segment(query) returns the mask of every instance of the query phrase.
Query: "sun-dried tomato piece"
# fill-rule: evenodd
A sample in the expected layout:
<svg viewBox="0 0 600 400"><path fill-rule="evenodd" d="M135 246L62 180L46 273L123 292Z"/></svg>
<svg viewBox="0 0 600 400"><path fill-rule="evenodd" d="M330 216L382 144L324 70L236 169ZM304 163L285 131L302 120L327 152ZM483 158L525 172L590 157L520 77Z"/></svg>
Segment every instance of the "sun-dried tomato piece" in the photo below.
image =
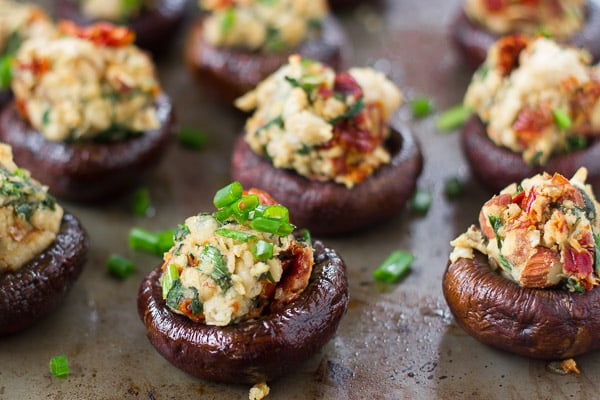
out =
<svg viewBox="0 0 600 400"><path fill-rule="evenodd" d="M267 205L273 205L280 204L277 202L266 192L256 188L251 188L243 192L243 195L251 195L253 194L258 196L260 204Z"/></svg>
<svg viewBox="0 0 600 400"><path fill-rule="evenodd" d="M502 76L508 76L518 65L521 51L527 47L529 40L526 36L517 34L505 36L498 40L498 68Z"/></svg>
<svg viewBox="0 0 600 400"><path fill-rule="evenodd" d="M274 299L271 305L271 310L277 310L297 299L307 286L311 275L313 263L312 249L303 247L299 243L295 242L287 251L290 256L289 258L282 260L283 273L275 291Z"/></svg>
<svg viewBox="0 0 600 400"><path fill-rule="evenodd" d="M135 39L135 35L133 31L123 26L119 26L106 22L100 22L84 27L76 25L73 21L61 21L59 24L59 29L66 34L88 40L97 45L111 47L119 47L131 44Z"/></svg>
<svg viewBox="0 0 600 400"><path fill-rule="evenodd" d="M353 76L346 72L343 72L336 75L334 83L334 91L342 94L347 97L352 97L357 99L363 96L363 92L362 89L356 81Z"/></svg>
<svg viewBox="0 0 600 400"><path fill-rule="evenodd" d="M516 134L519 142L522 146L527 147L532 142L537 139L542 131L553 124L554 121L551 108L547 104L543 104L534 109L528 108L523 109L518 115L512 127Z"/></svg>

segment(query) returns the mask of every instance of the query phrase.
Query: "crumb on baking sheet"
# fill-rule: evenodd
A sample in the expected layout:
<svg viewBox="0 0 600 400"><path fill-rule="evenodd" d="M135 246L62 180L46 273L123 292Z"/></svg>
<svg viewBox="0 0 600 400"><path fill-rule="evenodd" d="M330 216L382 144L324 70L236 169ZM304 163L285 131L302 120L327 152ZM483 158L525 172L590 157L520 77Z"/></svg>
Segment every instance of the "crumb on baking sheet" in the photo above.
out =
<svg viewBox="0 0 600 400"><path fill-rule="evenodd" d="M249 400L261 400L266 397L270 393L270 389L268 385L264 382L263 382L255 384L250 390L249 393Z"/></svg>

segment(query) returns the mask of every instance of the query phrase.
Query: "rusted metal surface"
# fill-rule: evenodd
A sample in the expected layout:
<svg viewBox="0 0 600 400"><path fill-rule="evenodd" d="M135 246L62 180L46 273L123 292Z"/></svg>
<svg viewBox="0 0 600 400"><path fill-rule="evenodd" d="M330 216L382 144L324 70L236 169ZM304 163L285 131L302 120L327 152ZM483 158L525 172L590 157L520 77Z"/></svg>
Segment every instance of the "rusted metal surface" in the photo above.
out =
<svg viewBox="0 0 600 400"><path fill-rule="evenodd" d="M491 349L475 341L454 324L442 296L441 278L450 248L448 242L476 219L479 207L489 195L473 180L460 150L458 133L438 133L435 128L435 116L413 121L409 107L403 106L394 123L411 129L421 144L426 164L418 185L433 191L434 203L426 216L418 216L406 209L385 224L349 237L321 238L330 246L336 248L345 260L349 271L351 303L334 340L294 373L272 383L270 399L413 399L417 398L508 399L593 398L600 389L596 376L600 371L600 360L597 353L576 359L582 374L561 376L548 370L546 362L530 360ZM182 65L182 44L190 20L158 64L163 87L173 97L180 124L208 131L210 139L206 150L193 151L177 146L170 149L149 187L155 210L154 216L147 218L132 217L128 196L98 207L64 204L67 209L78 216L91 234L91 252L85 271L60 309L24 333L0 340L0 399L242 399L248 397L248 386L215 384L191 377L172 366L155 351L146 338L144 327L136 313L136 297L141 278L159 262L157 258L128 250L127 233L133 225L155 230L171 228L188 216L212 208L212 193L229 181L229 163L233 142L243 126L243 115L229 108L213 104ZM389 74L401 87L407 99L421 94L433 98L439 111L460 102L471 73L460 63L449 42L447 28L461 1L457 0L388 0L377 6L366 5L339 15L353 45L350 65L373 65ZM394 249L411 250L417 257L411 274L398 285L375 284L370 272ZM112 252L132 258L138 267L136 273L124 282L113 279L105 272L105 262ZM52 378L47 366L51 356L67 354L72 370L68 378ZM465 195L452 201L443 194L444 180L453 175L465 180Z"/></svg>

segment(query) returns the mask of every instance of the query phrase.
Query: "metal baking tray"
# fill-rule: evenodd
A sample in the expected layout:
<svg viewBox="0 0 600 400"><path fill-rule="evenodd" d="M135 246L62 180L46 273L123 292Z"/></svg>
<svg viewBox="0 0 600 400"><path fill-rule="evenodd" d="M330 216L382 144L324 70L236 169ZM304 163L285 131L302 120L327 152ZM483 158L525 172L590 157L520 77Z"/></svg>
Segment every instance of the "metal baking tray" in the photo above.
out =
<svg viewBox="0 0 600 400"><path fill-rule="evenodd" d="M351 301L335 337L325 348L291 374L271 383L270 399L505 399L594 398L599 390L600 358L595 354L576 358L582 374L561 376L550 371L546 362L531 360L489 348L470 338L454 323L441 293L441 279L450 249L449 241L476 220L479 207L490 196L472 178L460 149L458 132L442 133L435 130L435 115L414 121L406 104L393 122L403 129L410 129L420 143L426 163L418 185L434 192L434 204L425 216L416 215L407 208L386 223L350 236L322 239L341 254L348 266ZM157 258L128 249L127 234L134 225L153 230L169 229L199 211L212 210L212 193L230 181L229 166L232 144L243 128L244 117L233 109L216 104L193 80L183 64L184 35L197 12L190 3L190 15L168 52L157 61L163 88L174 99L179 125L202 129L210 135L207 148L199 152L173 145L148 186L155 210L154 217L133 217L127 196L99 206L85 206L63 203L64 207L79 217L91 235L91 249L85 271L59 310L26 331L0 340L0 399L247 399L249 386L217 384L195 378L173 367L152 348L136 310L137 291L143 276L160 262ZM456 0L383 0L376 3L367 0L359 8L338 14L352 44L348 65L373 66L387 73L402 89L407 100L422 94L433 98L438 112L460 102L471 73L461 62L450 43L448 28L462 1ZM372 277L372 270L396 248L411 251L416 257L411 274L396 285L377 284ZM138 267L134 275L123 282L106 274L105 262L113 252L132 258ZM67 378L54 378L47 367L51 356L67 354L72 371ZM464 196L451 201L444 194L444 179L456 175L466 183Z"/></svg>

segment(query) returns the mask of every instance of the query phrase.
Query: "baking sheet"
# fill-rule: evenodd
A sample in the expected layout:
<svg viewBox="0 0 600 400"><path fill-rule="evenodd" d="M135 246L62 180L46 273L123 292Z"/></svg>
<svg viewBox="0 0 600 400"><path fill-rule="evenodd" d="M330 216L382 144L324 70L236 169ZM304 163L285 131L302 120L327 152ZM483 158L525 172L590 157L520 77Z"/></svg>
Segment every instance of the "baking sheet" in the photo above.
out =
<svg viewBox="0 0 600 400"><path fill-rule="evenodd" d="M594 398L599 389L600 360L597 354L576 358L582 375L559 376L547 370L547 363L518 357L486 347L465 334L452 320L441 293L441 278L450 248L448 242L476 219L479 207L489 196L472 179L460 150L457 133L440 133L435 130L435 116L414 121L406 105L393 122L413 132L422 145L425 163L419 185L433 191L434 203L426 216L417 216L406 209L385 224L349 237L323 238L327 244L337 249L348 265L351 302L334 339L294 373L272 383L270 399L412 399L419 398L504 399ZM85 271L59 310L23 333L0 340L0 399L247 399L249 386L216 384L192 377L172 366L155 351L145 336L145 329L136 312L137 289L144 275L160 262L157 258L128 250L127 235L133 225L155 230L170 228L199 211L212 210L212 193L229 182L229 159L233 142L244 124L242 115L227 107L215 105L194 81L183 65L182 49L185 33L196 11L191 5L191 16L170 49L159 61L158 68L165 91L173 97L180 125L204 129L211 137L204 151L191 151L174 145L148 185L156 213L150 218L133 217L129 209L129 196L95 208L63 203L64 207L79 217L90 233L92 245ZM389 0L367 5L339 15L352 43L351 65L375 67L389 74L401 87L407 99L421 94L432 97L439 111L460 102L470 76L452 50L446 29L461 2L457 0ZM416 257L411 274L397 285L376 284L371 277L372 270L394 249L410 250ZM124 282L113 279L105 272L105 261L113 252L132 258L138 267L136 273ZM458 200L448 200L443 194L443 180L450 176L460 176L465 182L465 194ZM47 362L57 354L67 354L72 372L67 378L51 377Z"/></svg>

